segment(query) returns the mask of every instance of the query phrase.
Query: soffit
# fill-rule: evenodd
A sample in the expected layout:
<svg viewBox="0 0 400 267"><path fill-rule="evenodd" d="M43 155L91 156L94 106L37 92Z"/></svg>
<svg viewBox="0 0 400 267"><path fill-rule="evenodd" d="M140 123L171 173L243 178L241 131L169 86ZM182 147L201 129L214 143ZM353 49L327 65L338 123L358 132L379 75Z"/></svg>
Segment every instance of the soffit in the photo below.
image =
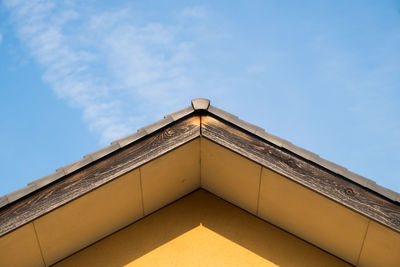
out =
<svg viewBox="0 0 400 267"><path fill-rule="evenodd" d="M0 266L25 266L44 267L45 265L42 257L40 247L36 235L33 223L29 223L10 233L0 238Z"/></svg>
<svg viewBox="0 0 400 267"><path fill-rule="evenodd" d="M6 246L17 251L24 249L21 242L11 236L30 236L32 244L40 244L41 253L37 254L37 245L29 249L36 257L41 254L46 264L50 265L145 216L161 208L200 187L205 189L247 211L313 244L318 247L355 265L361 260L367 266L369 251L376 251L375 244L393 251L397 250L400 245L400 235L384 226L376 227L368 227L373 221L338 203L228 149L205 138L197 138L123 175L28 224L36 228L37 241L34 234L23 233L25 226L14 231L0 239L0 246ZM384 258L379 258L379 262L392 262L399 263L397 253L386 253ZM9 253L5 249L3 254L0 258L7 258Z"/></svg>
<svg viewBox="0 0 400 267"><path fill-rule="evenodd" d="M137 142L106 155L97 160L50 183L14 202L0 209L0 236L5 234L75 199L124 174L193 140L200 136L200 118L197 116L190 116L166 127L156 131Z"/></svg>
<svg viewBox="0 0 400 267"><path fill-rule="evenodd" d="M231 150L285 177L331 199L351 209L383 224L399 232L400 232L400 205L394 202L380 196L368 189L354 182L349 180L298 156L289 151L280 149L274 145L251 134L244 132L236 126L225 122L213 116L207 115L201 116L201 132L203 137Z"/></svg>
<svg viewBox="0 0 400 267"><path fill-rule="evenodd" d="M360 256L359 263L360 266L399 266L400 262L400 235L392 230L385 227L380 224L373 221L370 221L368 228L368 231L366 235L362 252Z"/></svg>
<svg viewBox="0 0 400 267"><path fill-rule="evenodd" d="M367 240L375 240L377 236L387 236L389 232L394 235L394 243L387 246L396 248L397 233L381 225L387 234L368 234L370 221L366 217L371 218L398 231L400 227L399 206L352 181L344 178L331 171L305 159L277 144L259 137L260 129L222 112L204 102L193 105L201 112L193 114L193 110L184 109L168 116L162 121L139 130L137 135L122 139L103 150L92 154L85 158L98 159L92 162L84 160L61 170L66 174L48 185L46 179L33 182L46 185L35 194L31 194L0 211L1 234L4 234L34 220L39 220L63 207L67 203L87 194L105 184L139 167L139 175L146 178L140 182L142 196L143 214L148 214L200 186L246 210L272 222L288 231L301 237L355 264L362 255L357 257L357 251L361 254L360 235ZM313 217L325 216L327 210L335 210L332 220L338 223L351 222L349 227L341 229L325 227L316 227L314 233L308 233L306 225L312 225ZM280 204L288 202L294 205L285 205L275 215L271 210L275 204L267 196L277 194L273 200L280 199ZM308 209L291 211L300 200L305 201L303 207L318 203L312 210ZM343 234L336 239L325 235L330 231ZM275 180L266 174L271 170L281 178ZM89 243L105 234L93 234ZM292 223L307 214L303 223ZM268 188L276 186L280 191L268 192ZM61 257L56 255L48 257L50 262ZM351 249L339 250L340 244ZM364 228L368 235L360 234ZM291 189L297 194L287 194ZM185 167L181 165L182 161L187 163ZM372 247L367 243L366 249ZM322 240L319 236L327 237ZM352 231L356 227L359 231Z"/></svg>
<svg viewBox="0 0 400 267"><path fill-rule="evenodd" d="M358 265L361 255L371 255L362 250L370 248L367 244L376 242L367 240L380 235L381 245L394 252L400 245L400 234L380 225L382 229L372 229L367 226L373 221L357 212L312 190L265 167L255 163L229 149L202 137L201 142L201 187L253 214L305 240L354 265ZM395 262L399 265L398 253L388 253L383 257L378 257L383 267L386 263ZM363 260L363 266L375 266L367 264Z"/></svg>
<svg viewBox="0 0 400 267"><path fill-rule="evenodd" d="M29 266L29 262L34 263L38 261L43 265L49 266L60 260L132 223L154 211L199 188L200 182L200 140L197 138L152 161L133 170L62 206L7 234L0 238L0 256L0 260L10 260L13 264L0 264L0 266L11 266L16 265ZM23 258L14 256L23 251L27 255Z"/></svg>
<svg viewBox="0 0 400 267"><path fill-rule="evenodd" d="M198 190L171 204L159 210L114 234L94 244L56 264L56 266L75 266L79 265L90 266L308 266L320 266L322 262L327 266L350 266L347 263L296 237L270 224L203 190Z"/></svg>
<svg viewBox="0 0 400 267"><path fill-rule="evenodd" d="M32 182L28 186L6 196L0 198L0 236L91 190L110 180L199 136L203 136L287 177L308 187L399 232L400 228L399 194L381 187L374 182L350 172L342 167L322 159L317 155L296 146L287 141L267 133L261 128L244 121L233 115L210 105L207 99L194 99L191 106L167 115L164 119L140 129L134 134L113 142L109 146L85 156L83 159L58 169L55 173ZM63 191L62 187L74 180L75 189L68 192ZM60 195L50 198L44 196L49 193L49 186L54 190L59 191ZM201 115L203 123L199 125ZM42 203L43 197L47 203Z"/></svg>

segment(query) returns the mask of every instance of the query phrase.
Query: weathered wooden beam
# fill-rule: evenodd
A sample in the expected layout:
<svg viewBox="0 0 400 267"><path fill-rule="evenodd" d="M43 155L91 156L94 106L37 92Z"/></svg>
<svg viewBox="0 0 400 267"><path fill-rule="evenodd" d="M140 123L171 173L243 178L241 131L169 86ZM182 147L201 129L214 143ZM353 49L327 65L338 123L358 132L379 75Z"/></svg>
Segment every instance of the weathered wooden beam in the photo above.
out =
<svg viewBox="0 0 400 267"><path fill-rule="evenodd" d="M175 123L170 126L144 137L131 145L125 147L74 172L35 192L0 209L0 236L4 235L9 232L65 204L91 191L147 162L152 160L196 138L200 136L200 120L199 116L193 116L182 121Z"/></svg>
<svg viewBox="0 0 400 267"><path fill-rule="evenodd" d="M202 136L233 151L238 153L278 173L325 196L353 210L389 227L394 230L400 232L400 206L388 199L345 178L294 154L281 148L279 148L256 136L246 132L226 122L211 116L206 115L201 117L201 128Z"/></svg>

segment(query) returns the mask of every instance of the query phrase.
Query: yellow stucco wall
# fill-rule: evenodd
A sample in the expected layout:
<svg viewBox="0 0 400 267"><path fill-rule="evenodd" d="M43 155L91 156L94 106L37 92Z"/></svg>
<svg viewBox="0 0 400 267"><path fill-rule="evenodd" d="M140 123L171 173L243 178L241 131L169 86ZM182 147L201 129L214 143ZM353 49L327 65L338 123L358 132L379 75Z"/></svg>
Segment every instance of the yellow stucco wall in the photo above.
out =
<svg viewBox="0 0 400 267"><path fill-rule="evenodd" d="M117 232L56 264L56 266L349 266L345 262L298 238L222 200L203 190L199 190Z"/></svg>

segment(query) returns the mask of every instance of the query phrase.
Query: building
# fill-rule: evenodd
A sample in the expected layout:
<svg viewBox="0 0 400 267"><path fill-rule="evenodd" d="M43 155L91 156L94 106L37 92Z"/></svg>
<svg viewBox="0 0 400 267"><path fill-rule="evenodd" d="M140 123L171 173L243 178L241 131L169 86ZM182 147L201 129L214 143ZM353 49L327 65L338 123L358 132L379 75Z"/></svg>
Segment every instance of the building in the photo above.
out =
<svg viewBox="0 0 400 267"><path fill-rule="evenodd" d="M136 133L116 141L110 145L31 183L27 187L0 198L0 266L165 266L400 266L400 195L304 149L298 147L209 104L207 99L194 99L191 106L168 115L164 119L141 129Z"/></svg>

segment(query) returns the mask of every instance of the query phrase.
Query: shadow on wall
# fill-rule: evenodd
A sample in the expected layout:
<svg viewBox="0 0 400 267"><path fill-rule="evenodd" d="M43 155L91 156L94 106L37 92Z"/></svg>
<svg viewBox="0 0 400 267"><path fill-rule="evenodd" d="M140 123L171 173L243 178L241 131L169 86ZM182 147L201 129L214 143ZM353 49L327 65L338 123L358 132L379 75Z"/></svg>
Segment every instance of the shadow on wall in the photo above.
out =
<svg viewBox="0 0 400 267"><path fill-rule="evenodd" d="M300 239L254 216L203 190L199 189L183 198L104 239L78 252L56 264L56 266L198 266L321 266L350 266L345 262Z"/></svg>

